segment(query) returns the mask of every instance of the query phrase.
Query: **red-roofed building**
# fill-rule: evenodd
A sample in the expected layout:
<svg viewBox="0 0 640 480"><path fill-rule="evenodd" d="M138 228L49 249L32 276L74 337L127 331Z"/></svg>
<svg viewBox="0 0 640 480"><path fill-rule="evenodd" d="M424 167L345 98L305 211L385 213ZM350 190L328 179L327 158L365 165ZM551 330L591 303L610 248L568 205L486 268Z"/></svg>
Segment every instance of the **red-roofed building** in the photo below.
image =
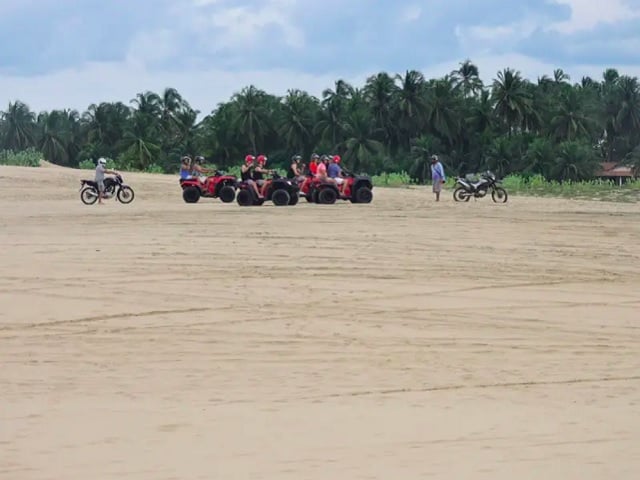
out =
<svg viewBox="0 0 640 480"><path fill-rule="evenodd" d="M635 178L636 176L631 167L626 166L613 162L603 162L601 165L601 170L596 173L596 177L603 179L616 181L620 186L627 181Z"/></svg>

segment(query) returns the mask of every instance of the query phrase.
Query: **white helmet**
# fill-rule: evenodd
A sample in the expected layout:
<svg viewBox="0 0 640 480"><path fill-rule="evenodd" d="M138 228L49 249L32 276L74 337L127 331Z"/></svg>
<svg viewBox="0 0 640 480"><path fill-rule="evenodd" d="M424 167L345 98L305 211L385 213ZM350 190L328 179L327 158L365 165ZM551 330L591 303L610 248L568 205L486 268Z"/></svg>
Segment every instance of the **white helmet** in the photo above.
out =
<svg viewBox="0 0 640 480"><path fill-rule="evenodd" d="M107 164L105 163L107 163L105 158L101 157L98 160L98 164L105 165Z"/></svg>

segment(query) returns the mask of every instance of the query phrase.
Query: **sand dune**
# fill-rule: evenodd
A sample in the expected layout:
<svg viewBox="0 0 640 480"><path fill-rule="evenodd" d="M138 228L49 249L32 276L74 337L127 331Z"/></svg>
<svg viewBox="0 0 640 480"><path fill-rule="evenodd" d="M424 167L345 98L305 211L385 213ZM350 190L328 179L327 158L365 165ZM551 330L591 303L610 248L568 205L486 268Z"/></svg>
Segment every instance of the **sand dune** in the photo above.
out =
<svg viewBox="0 0 640 480"><path fill-rule="evenodd" d="M94 174L70 169L0 167L0 400L0 478L16 480L51 479L423 479L634 479L640 477L640 254L638 250L640 212L637 205L514 197L504 206L488 200L456 205L448 191L437 205L428 189L375 190L373 204L248 208L208 199L194 205L183 204L176 177L127 173L124 178L137 192L132 205L83 206L78 197L79 180Z"/></svg>

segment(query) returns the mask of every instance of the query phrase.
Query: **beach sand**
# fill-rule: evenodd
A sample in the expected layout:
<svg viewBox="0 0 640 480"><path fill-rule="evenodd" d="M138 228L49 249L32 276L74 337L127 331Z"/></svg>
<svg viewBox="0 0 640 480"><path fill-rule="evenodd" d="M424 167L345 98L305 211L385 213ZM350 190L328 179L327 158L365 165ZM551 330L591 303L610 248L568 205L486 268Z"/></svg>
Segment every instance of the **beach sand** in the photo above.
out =
<svg viewBox="0 0 640 480"><path fill-rule="evenodd" d="M59 168L0 167L0 474L1 480L198 479L506 479L640 479L640 212L638 205L511 196L507 204L497 206L488 198L459 205L446 189L439 204L428 189L375 189L373 204L317 205L242 207L212 199L185 205L175 176L124 173L137 196L132 204L82 205L78 195L79 178L91 178L94 172Z"/></svg>

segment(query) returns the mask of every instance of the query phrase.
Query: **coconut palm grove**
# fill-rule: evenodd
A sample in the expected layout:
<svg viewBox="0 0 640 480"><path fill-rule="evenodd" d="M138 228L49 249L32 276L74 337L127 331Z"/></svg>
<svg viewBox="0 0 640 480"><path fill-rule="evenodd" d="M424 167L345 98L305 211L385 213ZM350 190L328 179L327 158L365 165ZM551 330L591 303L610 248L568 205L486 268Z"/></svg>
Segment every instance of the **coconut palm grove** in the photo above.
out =
<svg viewBox="0 0 640 480"><path fill-rule="evenodd" d="M339 79L317 98L303 91L291 90L282 98L248 85L198 121L199 115L174 87L160 92L140 92L128 102L90 104L84 112L65 110L34 112L22 101L12 101L0 115L0 150L17 152L34 148L48 161L71 168L102 156L112 159L119 169L177 172L181 154L202 155L222 170L239 164L246 153L267 153L271 166L285 166L293 153L309 158L312 152L341 154L348 168L373 175L385 172L407 172L416 183L429 178L428 156L438 153L450 175L490 169L500 176L511 174L538 174L555 181L591 179L603 161L640 166L640 86L638 79L608 68L600 78L583 77L577 83L559 69L532 82L510 67L497 72L491 84L482 83L477 66L468 60L443 78L428 79L416 69L399 74L382 72L371 75L364 85L352 85Z"/></svg>

